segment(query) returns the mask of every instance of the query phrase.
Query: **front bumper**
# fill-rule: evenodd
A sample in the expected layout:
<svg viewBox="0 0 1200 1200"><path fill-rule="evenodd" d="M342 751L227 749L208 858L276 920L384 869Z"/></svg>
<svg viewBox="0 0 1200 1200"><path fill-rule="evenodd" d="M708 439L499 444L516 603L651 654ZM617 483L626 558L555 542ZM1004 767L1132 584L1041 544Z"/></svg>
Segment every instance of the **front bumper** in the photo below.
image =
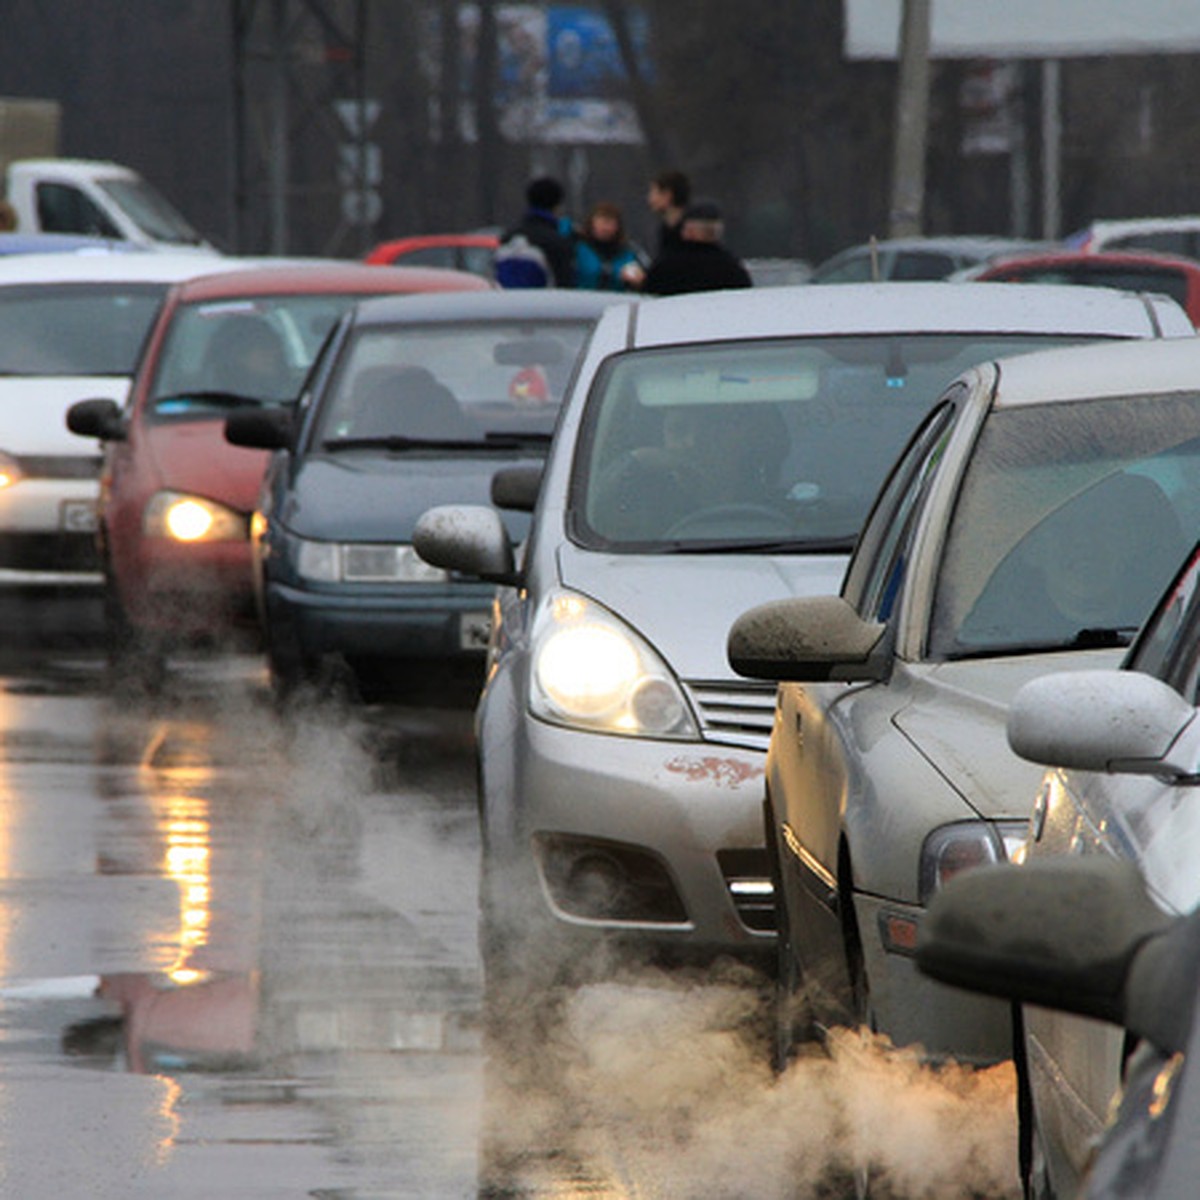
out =
<svg viewBox="0 0 1200 1200"><path fill-rule="evenodd" d="M40 589L51 588L100 592L103 583L95 537L98 484L94 479L67 479L28 477L0 492L0 589Z"/></svg>
<svg viewBox="0 0 1200 1200"><path fill-rule="evenodd" d="M980 996L933 981L919 972L910 950L896 947L884 933L885 928L919 922L924 910L917 906L903 904L855 892L854 905L877 1027L899 1045L919 1045L932 1056L951 1056L964 1062L986 1066L1012 1057L1011 1005L1006 1001Z"/></svg>
<svg viewBox="0 0 1200 1200"><path fill-rule="evenodd" d="M269 583L266 590L266 611L272 645L290 648L300 659L314 661L334 654L349 661L387 659L471 659L482 663L487 646L494 588L474 584L434 588L417 585L403 589L340 590L314 591L279 583Z"/></svg>
<svg viewBox="0 0 1200 1200"><path fill-rule="evenodd" d="M494 913L507 916L524 940L538 932L581 951L608 938L669 954L706 957L723 953L765 955L774 953L774 905L769 883L762 817L765 755L757 751L710 743L665 741L594 734L552 726L523 713L502 704L494 724L482 713L479 727L487 874Z"/></svg>

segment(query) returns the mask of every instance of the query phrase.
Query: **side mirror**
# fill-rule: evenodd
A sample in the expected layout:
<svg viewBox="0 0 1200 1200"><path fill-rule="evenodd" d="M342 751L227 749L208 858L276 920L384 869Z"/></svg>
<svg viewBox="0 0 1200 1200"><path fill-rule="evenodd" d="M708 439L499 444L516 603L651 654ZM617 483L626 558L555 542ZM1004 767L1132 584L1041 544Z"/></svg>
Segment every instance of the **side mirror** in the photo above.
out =
<svg viewBox="0 0 1200 1200"><path fill-rule="evenodd" d="M237 411L226 418L224 430L226 441L234 445L250 448L268 450L285 449L291 445L294 420L293 410L289 407L271 406Z"/></svg>
<svg viewBox="0 0 1200 1200"><path fill-rule="evenodd" d="M1126 1023L1125 989L1135 956L1148 940L1164 932L1173 921L1150 900L1135 866L1106 858L1060 858L978 867L955 877L933 898L919 928L916 958L919 970L937 981L990 995L1122 1024Z"/></svg>
<svg viewBox="0 0 1200 1200"><path fill-rule="evenodd" d="M1200 723L1196 719L1196 709L1163 681L1135 671L1113 670L1088 670L1076 672L1059 672L1039 677L1022 686L1013 698L1007 720L1008 743L1016 754L1033 762L1046 765L1122 774L1152 774L1180 780L1194 778L1200 769Z"/></svg>
<svg viewBox="0 0 1200 1200"><path fill-rule="evenodd" d="M78 435L112 441L124 441L127 435L119 404L110 398L94 398L78 401L69 407L66 414L66 425L69 431Z"/></svg>
<svg viewBox="0 0 1200 1200"><path fill-rule="evenodd" d="M422 514L414 528L412 541L415 550L422 559L434 566L505 585L514 585L518 582L512 541L499 514L491 507L468 505L448 505L433 508Z"/></svg>
<svg viewBox="0 0 1200 1200"><path fill-rule="evenodd" d="M756 607L739 617L731 628L727 641L727 657L734 671L744 676L757 679L801 682L846 681L876 681L886 677L889 661L883 649L885 625L864 621L846 601L836 596L818 596L778 601Z"/></svg>
<svg viewBox="0 0 1200 1200"><path fill-rule="evenodd" d="M517 466L500 469L492 476L490 494L492 503L499 508L513 511L532 512L536 506L544 470L541 465L533 466Z"/></svg>

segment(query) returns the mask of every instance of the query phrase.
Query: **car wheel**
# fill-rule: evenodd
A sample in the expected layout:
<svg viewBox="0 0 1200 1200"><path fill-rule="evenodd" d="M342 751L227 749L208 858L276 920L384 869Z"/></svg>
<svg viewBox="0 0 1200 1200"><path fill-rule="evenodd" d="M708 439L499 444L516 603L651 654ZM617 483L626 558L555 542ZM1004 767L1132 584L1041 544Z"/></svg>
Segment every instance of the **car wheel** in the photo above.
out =
<svg viewBox="0 0 1200 1200"><path fill-rule="evenodd" d="M849 982L848 1019L852 1027L866 1028L872 1032L878 1032L876 1015L871 998L871 992L864 952L853 903L849 861L845 860L842 875L843 885L841 906L843 911L844 950Z"/></svg>
<svg viewBox="0 0 1200 1200"><path fill-rule="evenodd" d="M167 647L164 639L138 630L129 620L110 577L107 573L103 605L105 633L105 648L110 685L117 688L137 690L152 694L161 691L166 680L167 668Z"/></svg>
<svg viewBox="0 0 1200 1200"><path fill-rule="evenodd" d="M1055 1194L1050 1182L1043 1149L1034 1112L1025 1047L1022 1008L1015 1003L1012 1008L1013 1056L1017 1087L1018 1149L1020 1176L1024 1200L1055 1200Z"/></svg>
<svg viewBox="0 0 1200 1200"><path fill-rule="evenodd" d="M805 996L801 970L792 947L791 930L783 889L773 809L768 797L763 804L766 850L775 895L777 966L772 1011L771 1049L773 1070L778 1074L784 1073L796 1055L797 1044L812 1038L812 1020Z"/></svg>

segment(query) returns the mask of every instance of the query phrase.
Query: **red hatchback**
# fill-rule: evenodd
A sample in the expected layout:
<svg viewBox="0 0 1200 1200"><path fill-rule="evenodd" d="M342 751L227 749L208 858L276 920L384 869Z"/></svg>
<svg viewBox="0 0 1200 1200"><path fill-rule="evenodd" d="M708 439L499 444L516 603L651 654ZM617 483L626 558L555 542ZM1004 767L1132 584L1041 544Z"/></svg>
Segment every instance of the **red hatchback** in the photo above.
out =
<svg viewBox="0 0 1200 1200"><path fill-rule="evenodd" d="M105 576L105 612L111 660L150 681L158 679L171 649L203 642L241 641L256 630L249 536L251 517L269 452L234 447L223 436L225 418L234 407L293 403L329 330L356 299L371 295L489 289L490 284L475 274L447 270L369 266L359 263L315 263L238 268L197 278L172 289L149 336L123 409L111 400L86 400L71 407L66 422L74 433L103 439L106 451L100 493L99 547Z"/></svg>
<svg viewBox="0 0 1200 1200"><path fill-rule="evenodd" d="M1176 300L1188 314L1194 325L1200 326L1200 261L1184 257L1145 251L1054 251L1000 258L961 277L984 281L1060 283L1102 286L1131 291L1165 294Z"/></svg>

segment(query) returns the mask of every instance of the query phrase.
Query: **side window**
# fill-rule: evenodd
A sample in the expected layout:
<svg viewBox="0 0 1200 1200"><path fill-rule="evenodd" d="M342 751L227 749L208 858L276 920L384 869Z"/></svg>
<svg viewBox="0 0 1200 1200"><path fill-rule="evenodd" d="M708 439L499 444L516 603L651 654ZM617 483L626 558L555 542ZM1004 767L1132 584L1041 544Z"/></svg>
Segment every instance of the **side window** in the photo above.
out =
<svg viewBox="0 0 1200 1200"><path fill-rule="evenodd" d="M1200 679L1200 643L1197 638L1200 627L1200 544L1192 553L1138 636L1125 663L1128 668L1158 677L1172 686L1193 704L1197 703L1197 690Z"/></svg>
<svg viewBox="0 0 1200 1200"><path fill-rule="evenodd" d="M955 260L948 255L921 251L922 252L905 252L897 255L891 278L896 281L923 281L943 279L955 270Z"/></svg>
<svg viewBox="0 0 1200 1200"><path fill-rule="evenodd" d="M955 384L914 435L883 486L865 526L847 576L843 595L864 617L884 621L890 618L902 584L916 515L939 462L951 429L957 404L966 391L965 384Z"/></svg>
<svg viewBox="0 0 1200 1200"><path fill-rule="evenodd" d="M45 232L96 235L116 239L122 237L120 231L95 203L79 189L69 185L54 183L41 183L36 190L39 224Z"/></svg>

